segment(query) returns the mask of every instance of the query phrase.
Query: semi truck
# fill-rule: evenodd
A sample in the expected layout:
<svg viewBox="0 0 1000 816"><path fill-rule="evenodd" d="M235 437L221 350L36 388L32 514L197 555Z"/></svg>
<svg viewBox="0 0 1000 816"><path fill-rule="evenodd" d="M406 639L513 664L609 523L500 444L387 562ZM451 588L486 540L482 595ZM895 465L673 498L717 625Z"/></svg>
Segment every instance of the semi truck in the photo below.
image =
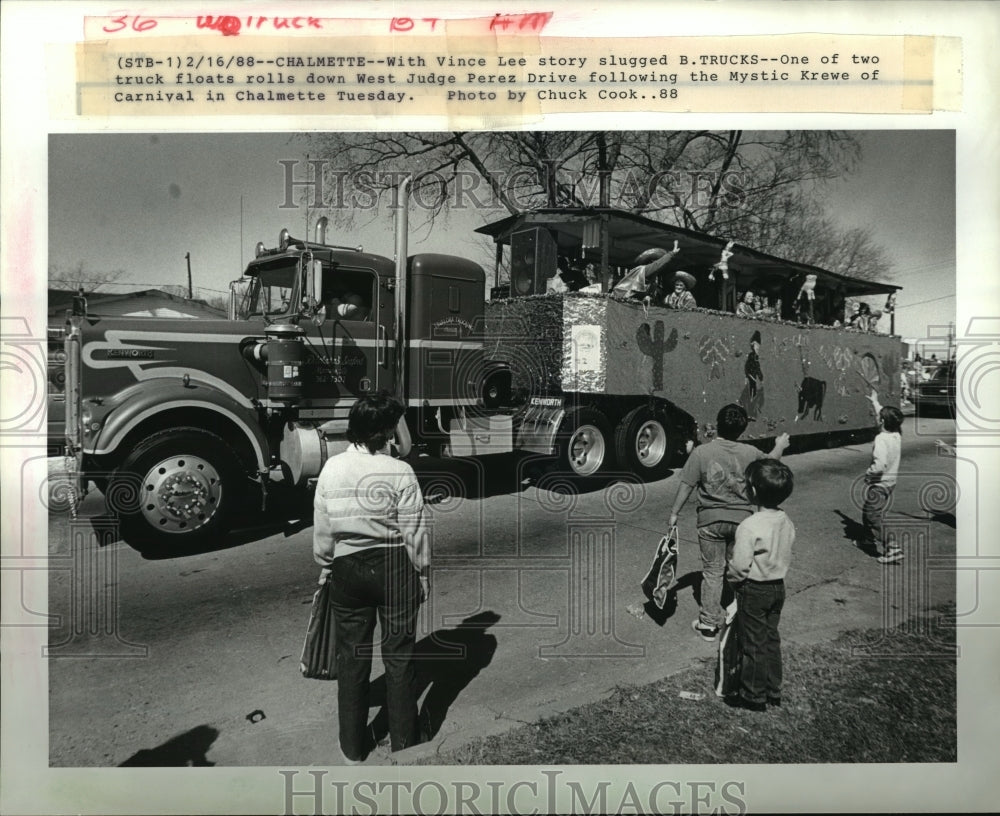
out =
<svg viewBox="0 0 1000 816"><path fill-rule="evenodd" d="M180 552L219 538L241 518L251 499L264 504L276 480L307 491L330 456L345 448L349 408L363 395L385 388L407 406L393 440L397 454L460 457L526 451L548 458L574 478L663 478L699 441L712 436L715 412L724 402L741 401L751 414L750 438L765 439L787 431L797 436L865 434L873 427L865 392L874 387L887 405L898 399L899 338L782 320L737 318L721 309L667 310L650 300L615 294L612 282L638 252L680 238L679 261L696 268L721 246L716 239L612 211L537 211L485 226L498 248L490 299L484 268L469 259L434 253L407 254L406 182L399 190L393 258L326 241L327 219L321 219L312 240L296 238L283 229L274 248L258 245L240 280L232 283L228 319L114 318L88 314L82 298L62 329L64 368L57 373L66 406L64 450L76 505L91 485L101 491L123 539L139 549ZM549 293L564 251L593 258L600 284L588 291ZM799 267L737 248L731 264L733 281L781 280ZM891 291L896 287L837 279L860 292ZM61 429L61 420L50 399L50 424ZM509 289L499 286L502 268L509 268ZM758 378L747 374L751 354Z"/></svg>

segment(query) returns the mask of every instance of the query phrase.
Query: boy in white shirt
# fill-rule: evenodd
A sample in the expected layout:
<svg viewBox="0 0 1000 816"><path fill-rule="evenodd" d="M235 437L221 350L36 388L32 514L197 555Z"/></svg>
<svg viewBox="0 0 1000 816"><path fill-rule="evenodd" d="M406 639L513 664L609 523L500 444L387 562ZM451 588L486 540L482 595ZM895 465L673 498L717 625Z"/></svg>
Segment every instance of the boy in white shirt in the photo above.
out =
<svg viewBox="0 0 1000 816"><path fill-rule="evenodd" d="M887 541L884 532L884 517L896 484L901 454L901 427L904 415L897 408L881 406L874 388L869 398L878 419L880 431L874 441L872 462L865 474L865 485L862 512L863 535L861 543L862 549L875 552L880 563L886 564L897 563L903 560L905 554L894 539Z"/></svg>
<svg viewBox="0 0 1000 816"><path fill-rule="evenodd" d="M781 706L782 660L778 627L785 598L784 579L789 568L796 530L788 515L778 507L793 492L793 474L787 465L775 459L764 458L750 462L745 471L747 496L757 510L737 526L733 552L727 568L727 578L734 587L737 600L736 629L740 646L740 686L738 695L726 701L731 706L764 712L768 705Z"/></svg>

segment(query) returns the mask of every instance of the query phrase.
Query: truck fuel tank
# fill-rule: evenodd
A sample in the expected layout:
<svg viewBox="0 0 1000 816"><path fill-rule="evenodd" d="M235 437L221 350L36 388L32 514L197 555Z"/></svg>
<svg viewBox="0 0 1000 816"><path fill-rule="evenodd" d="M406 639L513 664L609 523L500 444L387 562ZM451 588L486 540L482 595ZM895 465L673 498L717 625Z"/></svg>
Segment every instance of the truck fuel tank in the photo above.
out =
<svg viewBox="0 0 1000 816"><path fill-rule="evenodd" d="M334 420L319 426L304 423L290 422L285 425L280 446L280 458L284 475L296 486L306 485L309 480L318 476L327 459L331 456L346 450L349 444L342 434L346 431L347 420Z"/></svg>
<svg viewBox="0 0 1000 816"><path fill-rule="evenodd" d="M449 426L449 434L448 453L452 456L476 456L500 453L510 453L513 449L513 421L510 415L496 415L485 417L457 417L452 419Z"/></svg>

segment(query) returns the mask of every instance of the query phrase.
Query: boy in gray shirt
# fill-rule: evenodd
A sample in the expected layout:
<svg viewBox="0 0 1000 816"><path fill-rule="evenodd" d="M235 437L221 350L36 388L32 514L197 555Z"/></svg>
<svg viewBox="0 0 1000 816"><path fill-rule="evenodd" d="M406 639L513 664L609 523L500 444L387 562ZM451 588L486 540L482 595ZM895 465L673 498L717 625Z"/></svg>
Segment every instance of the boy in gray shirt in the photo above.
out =
<svg viewBox="0 0 1000 816"><path fill-rule="evenodd" d="M692 622L692 628L706 641L714 641L726 617L722 603L723 573L734 543L736 527L754 511L745 492L744 473L750 462L769 456L753 446L736 441L749 424L748 416L743 406L733 403L722 407L717 416L717 437L692 451L681 473L679 486L669 520L669 527L676 525L678 514L695 488L698 493L697 524L702 563L701 607L698 619ZM776 438L769 458L779 459L789 444L789 435L785 433Z"/></svg>

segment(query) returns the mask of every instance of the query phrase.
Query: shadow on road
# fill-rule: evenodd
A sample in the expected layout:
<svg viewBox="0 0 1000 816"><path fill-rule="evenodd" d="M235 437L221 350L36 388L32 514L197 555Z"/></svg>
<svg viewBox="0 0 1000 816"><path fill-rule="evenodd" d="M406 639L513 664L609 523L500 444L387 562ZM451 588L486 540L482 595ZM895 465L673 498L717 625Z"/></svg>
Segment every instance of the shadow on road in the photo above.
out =
<svg viewBox="0 0 1000 816"><path fill-rule="evenodd" d="M535 465L532 459L514 454L498 454L476 458L453 458L421 457L410 460L426 500L433 504L444 500L457 498L480 499L520 492L532 481Z"/></svg>
<svg viewBox="0 0 1000 816"><path fill-rule="evenodd" d="M518 493L530 487L563 495L583 495L599 492L617 484L640 485L641 481L635 474L625 471L610 471L601 475L585 478L558 468L556 458L537 454L515 453L462 459L447 459L423 457L411 461L427 502L434 503L455 498L479 499ZM668 479L674 471L667 471L660 479Z"/></svg>
<svg viewBox="0 0 1000 816"><path fill-rule="evenodd" d="M945 525L956 530L956 518L954 514L950 512L942 512L928 511L923 514L901 513L897 514L910 518L921 520L928 520Z"/></svg>
<svg viewBox="0 0 1000 816"><path fill-rule="evenodd" d="M276 535L289 538L312 526L313 511L312 507L313 491L292 489L276 481L269 490L266 510L261 510L259 497L248 499L245 510L236 527L229 532L199 546L186 545L176 550L145 549L140 545L132 545L147 560L163 560L221 551L237 547Z"/></svg>
<svg viewBox="0 0 1000 816"><path fill-rule="evenodd" d="M843 537L859 548L862 552L873 557L879 555L874 547L864 545L864 528L863 524L848 516L841 510L833 511L839 516L843 529ZM928 511L923 514L904 513L900 512L892 515L939 523L954 529L956 528L956 516L950 512L940 512ZM891 515L886 521L887 526L891 526Z"/></svg>
<svg viewBox="0 0 1000 816"><path fill-rule="evenodd" d="M249 528L241 530L237 530L199 546L195 547L189 544L179 545L176 550L150 547L144 547L141 542L126 542L146 560L162 560L226 550L278 531L262 532L260 528ZM108 547L122 541L119 531L118 521L115 516L105 512L101 514L78 519L77 523L85 523L89 526L91 535L98 549Z"/></svg>
<svg viewBox="0 0 1000 816"><path fill-rule="evenodd" d="M421 738L424 742L437 734L445 720L449 709L469 683L491 662L497 647L497 638L486 631L500 620L500 615L490 610L466 618L455 628L436 630L415 644L414 659L416 671L416 693L418 698L426 692L420 711ZM371 726L376 741L382 741L388 734L388 718L385 703L385 679L383 674L371 684L370 705L382 705Z"/></svg>
<svg viewBox="0 0 1000 816"><path fill-rule="evenodd" d="M161 546L143 546L142 542L128 542L145 560L165 560L226 550L278 534L289 538L312 525L312 492L290 489L277 482L269 492L267 510L262 512L259 495L248 497L236 527L229 532L196 546L186 542L172 549ZM102 548L117 544L121 540L118 518L103 506L96 514L79 517L76 523L88 525L96 547Z"/></svg>
<svg viewBox="0 0 1000 816"><path fill-rule="evenodd" d="M207 753L220 733L216 728L206 725L201 725L172 738L165 743L152 749L142 749L121 763L118 767L210 767L216 765L207 759Z"/></svg>
<svg viewBox="0 0 1000 816"><path fill-rule="evenodd" d="M857 547L867 554L873 556L877 555L874 549L870 547L866 549L863 544L864 540L864 528L863 524L848 516L842 511L838 509L834 511L840 518L843 529L843 537Z"/></svg>
<svg viewBox="0 0 1000 816"><path fill-rule="evenodd" d="M678 602L677 597L679 592L690 589L697 605L700 607L701 585L701 571L691 571L680 577L669 591L665 601L663 609L658 608L651 600L647 601L643 607L646 614L654 624L662 627L673 615L676 611Z"/></svg>
<svg viewBox="0 0 1000 816"><path fill-rule="evenodd" d="M288 538L310 528L313 520L313 490L288 486L277 480L269 485L266 510L260 510L259 495L249 499L239 527L211 542L198 546L189 545L175 551L134 547L146 560L161 560L209 553L237 547L276 535ZM477 499L524 489L531 479L523 475L517 461L508 456L492 456L478 459L443 459L421 457L411 461L428 504L436 504L448 499L461 498ZM89 519L96 532L114 523L114 519L107 514ZM118 536L98 536L98 540L116 541Z"/></svg>
<svg viewBox="0 0 1000 816"><path fill-rule="evenodd" d="M641 493L641 483L633 473L612 472L596 477L583 478L557 469L554 458L535 454L513 453L470 458L440 458L421 456L410 460L428 505L459 499L483 499L498 495L512 495L530 487L564 496L585 495L623 486L634 502ZM228 533L198 545L185 543L174 549L159 547L143 547L141 543L130 544L145 560L166 560L223 551L277 535L288 538L312 527L313 491L289 486L277 479L268 486L266 509L261 510L260 494L248 496L237 526ZM86 519L99 548L119 542L117 518L106 510ZM669 471L660 478L669 478L673 471Z"/></svg>
<svg viewBox="0 0 1000 816"><path fill-rule="evenodd" d="M931 518L932 520L943 524L953 529L956 529L956 518L954 514L949 512L945 512L941 513L932 513Z"/></svg>

